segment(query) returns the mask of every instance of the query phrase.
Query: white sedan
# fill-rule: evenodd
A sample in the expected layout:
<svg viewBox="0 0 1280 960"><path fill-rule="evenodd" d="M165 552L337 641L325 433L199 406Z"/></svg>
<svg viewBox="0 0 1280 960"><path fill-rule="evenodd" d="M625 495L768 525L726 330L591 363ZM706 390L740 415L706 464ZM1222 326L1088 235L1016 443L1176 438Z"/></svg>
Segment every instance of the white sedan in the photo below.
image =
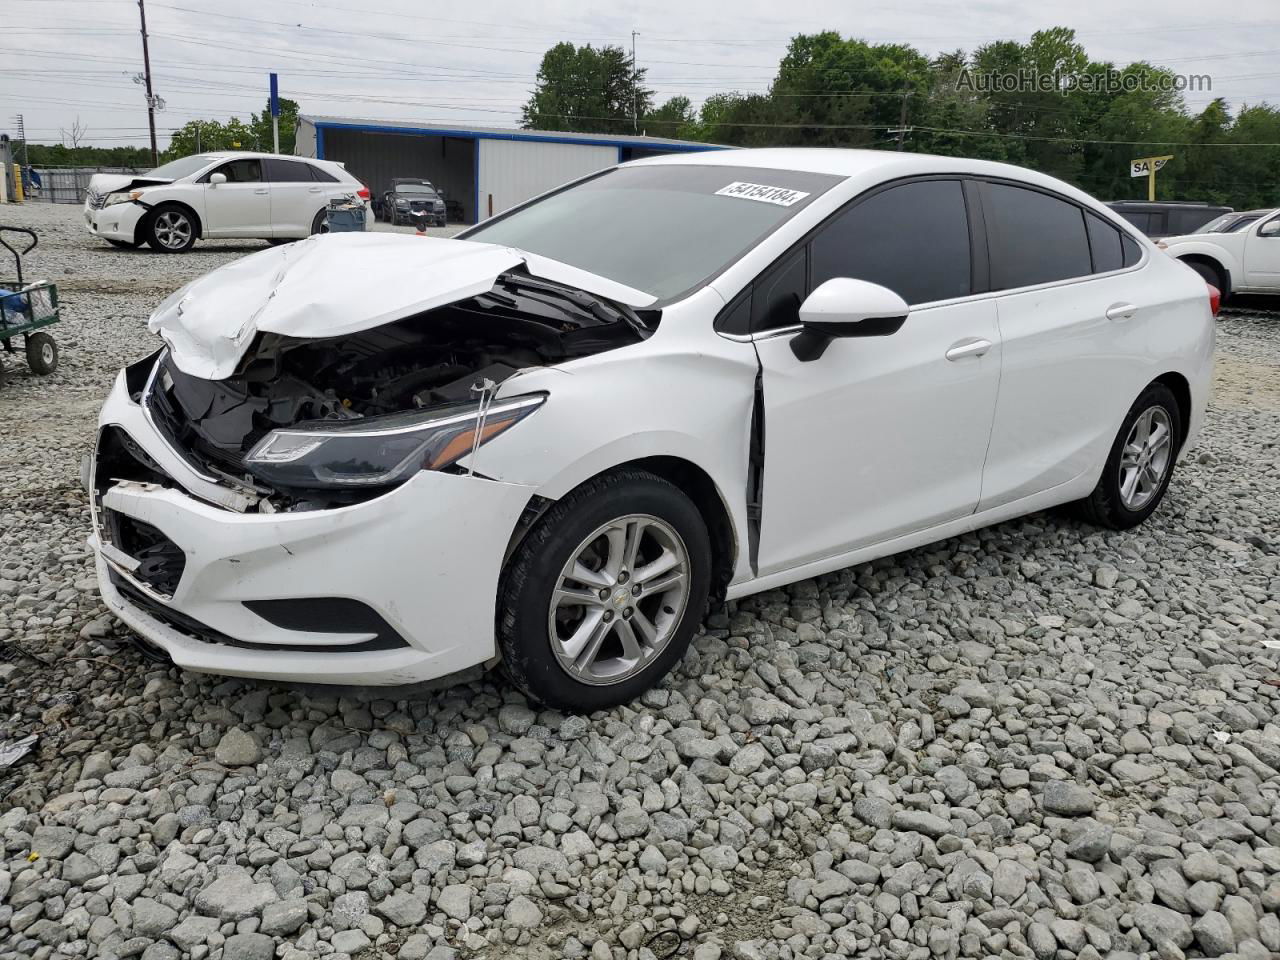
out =
<svg viewBox="0 0 1280 960"><path fill-rule="evenodd" d="M250 238L282 243L320 232L329 200L348 198L369 201L370 191L337 162L260 153L237 152L196 155L177 159L142 175L97 174L91 178L84 207L86 229L115 246L133 248L145 243L158 252L179 253L188 251L198 239Z"/></svg>
<svg viewBox="0 0 1280 960"><path fill-rule="evenodd" d="M1090 196L1047 176L995 163L887 152L761 149L654 158L612 168L531 201L452 240L342 233L252 255L201 278L164 301L149 321L164 347L120 373L102 411L95 459L86 463L102 595L113 612L182 668L223 674L341 684L403 685L498 661L529 696L567 710L590 710L634 698L672 669L711 604L755 593L1066 502L1111 529L1138 525L1156 509L1205 416L1215 336L1211 290Z"/></svg>

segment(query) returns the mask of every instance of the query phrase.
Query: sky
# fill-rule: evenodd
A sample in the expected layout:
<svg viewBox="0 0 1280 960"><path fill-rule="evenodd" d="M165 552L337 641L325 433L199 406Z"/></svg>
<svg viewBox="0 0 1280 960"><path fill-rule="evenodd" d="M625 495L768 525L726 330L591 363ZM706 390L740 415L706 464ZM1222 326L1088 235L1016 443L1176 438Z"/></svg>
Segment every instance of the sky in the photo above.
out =
<svg viewBox="0 0 1280 960"><path fill-rule="evenodd" d="M193 119L245 118L265 104L269 71L280 74L281 94L299 101L304 113L369 118L517 126L544 51L557 41L630 46L634 29L637 59L660 103L671 95L686 94L696 105L716 91L766 91L790 36L829 28L873 42L907 42L928 55L1000 39L1026 40L1037 28L1072 26L1092 59L1124 64L1138 59L1213 78L1212 93L1187 93L1192 110L1221 95L1232 105L1280 100L1280 4L1275 0L1145 0L1071 0L1070 4L1008 0L882 3L840 0L783 3L758 0L636 0L608 5L577 0L430 0L216 0L145 0L153 83L166 108L157 115L160 150L168 144L168 132ZM0 35L0 131L15 132L14 115L22 113L31 143L69 143L73 127L80 127L82 145L145 145L148 140L144 90L133 78L143 69L137 0L4 0L6 24Z"/></svg>

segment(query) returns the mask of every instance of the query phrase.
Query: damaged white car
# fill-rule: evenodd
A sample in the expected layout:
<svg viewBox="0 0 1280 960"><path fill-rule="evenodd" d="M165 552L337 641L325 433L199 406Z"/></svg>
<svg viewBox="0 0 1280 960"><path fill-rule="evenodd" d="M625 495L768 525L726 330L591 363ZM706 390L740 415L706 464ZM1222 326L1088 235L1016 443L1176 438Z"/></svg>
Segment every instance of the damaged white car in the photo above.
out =
<svg viewBox="0 0 1280 960"><path fill-rule="evenodd" d="M174 293L150 318L164 348L121 372L102 411L94 457L86 465L102 594L117 615L182 668L223 674L336 684L402 685L501 661L514 682L540 702L585 711L628 700L659 680L684 653L708 606L1072 500L1099 523L1127 528L1154 511L1202 421L1210 382L1215 323L1207 286L1087 195L1053 179L1001 164L885 152L764 149L662 157L613 168L535 200L449 241L377 234L325 236L240 259Z"/></svg>

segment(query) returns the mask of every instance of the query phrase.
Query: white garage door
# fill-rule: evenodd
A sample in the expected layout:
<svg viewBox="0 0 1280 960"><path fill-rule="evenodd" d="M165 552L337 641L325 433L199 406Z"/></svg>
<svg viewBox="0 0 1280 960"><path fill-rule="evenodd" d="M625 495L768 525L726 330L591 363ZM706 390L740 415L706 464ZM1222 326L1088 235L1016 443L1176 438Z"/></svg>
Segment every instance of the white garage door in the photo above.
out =
<svg viewBox="0 0 1280 960"><path fill-rule="evenodd" d="M478 155L479 219L499 213L537 195L567 182L618 163L618 151L616 147L513 140L480 139Z"/></svg>

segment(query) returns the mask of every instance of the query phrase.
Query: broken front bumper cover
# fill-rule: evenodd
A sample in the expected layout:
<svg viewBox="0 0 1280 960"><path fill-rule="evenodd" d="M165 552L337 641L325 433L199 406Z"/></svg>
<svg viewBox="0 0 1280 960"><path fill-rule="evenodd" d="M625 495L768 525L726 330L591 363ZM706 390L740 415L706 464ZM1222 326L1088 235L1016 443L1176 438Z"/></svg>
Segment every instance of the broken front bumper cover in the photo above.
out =
<svg viewBox="0 0 1280 960"><path fill-rule="evenodd" d="M122 372L103 407L99 424L123 430L176 486L95 478L92 463L87 476L95 486L93 546L103 600L120 619L170 656L177 665L198 672L314 683L400 685L440 678L494 658L494 622L497 586L504 552L533 489L465 475L424 471L376 498L339 508L270 514L241 512L213 504L229 502L158 434L139 405L130 398ZM109 517L157 531L183 551L181 570L170 596L140 575L135 558L111 539ZM306 618L308 606L329 616Z"/></svg>

